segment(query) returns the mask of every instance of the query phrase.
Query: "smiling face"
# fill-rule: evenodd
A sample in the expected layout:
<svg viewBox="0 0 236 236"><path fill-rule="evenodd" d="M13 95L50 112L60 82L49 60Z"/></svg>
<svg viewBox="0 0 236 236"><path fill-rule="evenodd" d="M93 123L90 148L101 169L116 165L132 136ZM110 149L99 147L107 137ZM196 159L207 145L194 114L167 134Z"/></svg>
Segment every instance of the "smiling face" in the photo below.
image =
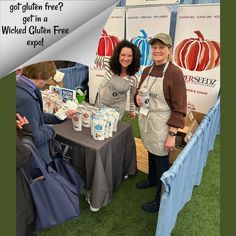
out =
<svg viewBox="0 0 236 236"><path fill-rule="evenodd" d="M157 40L157 41L152 44L151 46L152 54L152 58L156 65L158 65L166 63L168 60L168 59L170 52L170 48L165 44L160 41Z"/></svg>
<svg viewBox="0 0 236 236"><path fill-rule="evenodd" d="M133 53L131 48L125 47L123 48L122 49L119 56L119 61L121 65L122 70L123 69L127 69L129 65L131 65L133 58Z"/></svg>

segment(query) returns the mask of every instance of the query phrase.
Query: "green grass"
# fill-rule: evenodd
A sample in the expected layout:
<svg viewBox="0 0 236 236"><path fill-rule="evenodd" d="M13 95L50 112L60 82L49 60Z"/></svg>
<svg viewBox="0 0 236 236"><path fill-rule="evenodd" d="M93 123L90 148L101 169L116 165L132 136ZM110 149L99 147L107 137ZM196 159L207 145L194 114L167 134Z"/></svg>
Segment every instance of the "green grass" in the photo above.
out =
<svg viewBox="0 0 236 236"><path fill-rule="evenodd" d="M111 203L97 212L90 212L88 203L85 201L84 196L80 196L80 201L81 217L77 220L72 220L63 224L41 232L38 236L79 236L77 235L87 236L154 236L156 231L157 215L144 212L141 208L141 204L146 202L152 200L155 194L155 188L140 190L135 187L135 184L146 177L146 175L138 171L136 176L124 180L120 187L114 193ZM171 236L216 236L220 235L220 147L220 138L217 137L214 150L209 153L207 165L205 168L200 186L194 188L192 198L179 213L175 227L172 232ZM139 136L139 131L137 127L137 118L132 123L133 131L135 136ZM127 116L122 119L127 121Z"/></svg>
<svg viewBox="0 0 236 236"><path fill-rule="evenodd" d="M131 121L129 117L129 114L126 112L125 111L123 118L122 116L122 121L129 123L131 125L133 133L134 136L140 138L140 132L139 128L137 115L136 115L134 120Z"/></svg>
<svg viewBox="0 0 236 236"><path fill-rule="evenodd" d="M45 231L39 234L41 236L45 235L50 236L71 236L84 235L88 236L97 235L131 235L135 236L148 235L152 236L155 235L156 218L156 214L147 214L140 208L141 204L152 199L155 194L155 188L145 190L140 190L135 187L136 182L145 178L145 174L138 172L135 177L130 177L121 184L121 185L113 195L112 202L107 206L96 212L90 212L88 203L85 201L84 196L80 196L81 212L81 216L79 220L73 220Z"/></svg>

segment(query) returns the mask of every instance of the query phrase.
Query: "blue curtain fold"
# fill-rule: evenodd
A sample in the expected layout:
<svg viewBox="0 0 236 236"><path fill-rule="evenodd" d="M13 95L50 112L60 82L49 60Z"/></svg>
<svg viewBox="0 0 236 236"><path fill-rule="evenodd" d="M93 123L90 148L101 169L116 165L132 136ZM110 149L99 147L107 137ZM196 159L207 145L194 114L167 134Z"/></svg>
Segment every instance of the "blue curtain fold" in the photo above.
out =
<svg viewBox="0 0 236 236"><path fill-rule="evenodd" d="M201 4L216 3L220 3L220 0L180 0L180 4Z"/></svg>
<svg viewBox="0 0 236 236"><path fill-rule="evenodd" d="M203 170L206 165L208 154L209 151L213 149L215 139L220 131L220 97L212 107L202 121L195 133L169 170L163 174L161 178L163 183L164 191L162 196L157 225L156 236L169 236L176 223L177 215L187 202L191 199L193 187L200 184Z"/></svg>
<svg viewBox="0 0 236 236"><path fill-rule="evenodd" d="M201 4L216 3L220 3L220 0L180 0L180 4ZM126 6L126 0L120 0L118 4L117 5L118 7L125 6ZM138 0L137 1L138 3Z"/></svg>
<svg viewBox="0 0 236 236"><path fill-rule="evenodd" d="M75 66L67 68L57 69L60 71L64 73L63 83L63 87L70 89L74 89L79 86L87 79L88 79L88 67L84 65L77 63Z"/></svg>

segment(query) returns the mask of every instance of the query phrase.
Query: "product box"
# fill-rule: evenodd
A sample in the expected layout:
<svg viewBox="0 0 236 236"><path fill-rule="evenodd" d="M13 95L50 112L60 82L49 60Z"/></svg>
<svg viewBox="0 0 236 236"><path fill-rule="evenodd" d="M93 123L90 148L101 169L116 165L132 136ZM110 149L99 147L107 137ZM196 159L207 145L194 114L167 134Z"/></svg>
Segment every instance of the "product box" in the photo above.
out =
<svg viewBox="0 0 236 236"><path fill-rule="evenodd" d="M185 146L189 141L194 133L201 122L205 114L203 113L192 111L186 115L185 120L185 127L182 129L178 129L177 135L176 138L176 148L175 150L170 152L169 155L169 163L171 164L175 163L174 162Z"/></svg>
<svg viewBox="0 0 236 236"><path fill-rule="evenodd" d="M178 134L182 136L185 135L184 139L185 143L186 144L190 139L196 130L198 126L201 122L203 118L206 115L203 113L192 111L186 115L185 120L185 127L182 129L178 129Z"/></svg>
<svg viewBox="0 0 236 236"><path fill-rule="evenodd" d="M65 102L66 102L70 100L71 101L75 100L76 96L76 91L74 90L69 89L65 88L62 88L58 86L51 86L50 85L49 90L52 92L59 95L64 103Z"/></svg>
<svg viewBox="0 0 236 236"><path fill-rule="evenodd" d="M176 160L178 156L181 152L183 149L183 148L178 147L177 146L175 150L170 152L169 155L169 163L172 164L173 164L175 160Z"/></svg>
<svg viewBox="0 0 236 236"><path fill-rule="evenodd" d="M183 149L185 145L184 139L185 135L182 133L178 133L176 137L176 139L175 150L174 150L170 152L169 153L169 163L172 164L173 164L176 159Z"/></svg>

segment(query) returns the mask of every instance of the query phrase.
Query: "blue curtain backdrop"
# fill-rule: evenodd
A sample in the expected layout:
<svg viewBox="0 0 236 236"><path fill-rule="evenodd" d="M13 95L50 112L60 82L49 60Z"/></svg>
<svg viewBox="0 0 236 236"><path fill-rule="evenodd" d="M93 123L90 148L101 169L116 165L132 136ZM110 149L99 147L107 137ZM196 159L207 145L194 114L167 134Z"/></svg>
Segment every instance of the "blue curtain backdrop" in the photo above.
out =
<svg viewBox="0 0 236 236"><path fill-rule="evenodd" d="M220 3L220 0L180 0L180 4L200 4L215 3ZM117 6L119 7L127 5L126 4L126 0L120 0L120 1ZM138 0L137 1L138 3Z"/></svg>
<svg viewBox="0 0 236 236"><path fill-rule="evenodd" d="M180 0L180 4L201 4L216 3L220 3L220 0Z"/></svg>
<svg viewBox="0 0 236 236"><path fill-rule="evenodd" d="M76 63L76 65L72 67L65 68L59 69L58 70L64 73L63 84L64 87L70 89L76 89L76 87L84 86L85 87L87 86L88 74L88 66L83 65L78 63Z"/></svg>
<svg viewBox="0 0 236 236"><path fill-rule="evenodd" d="M118 4L117 3L117 7L121 7L126 5L126 1L124 0L120 0Z"/></svg>
<svg viewBox="0 0 236 236"><path fill-rule="evenodd" d="M216 136L220 133L220 97L212 107L206 115L186 146L176 160L171 168L167 171L161 177L165 190L162 196L157 225L156 236L169 236L173 228L174 228L178 213L191 198L194 186L200 185L202 174L205 166L207 162L208 152L213 149Z"/></svg>

